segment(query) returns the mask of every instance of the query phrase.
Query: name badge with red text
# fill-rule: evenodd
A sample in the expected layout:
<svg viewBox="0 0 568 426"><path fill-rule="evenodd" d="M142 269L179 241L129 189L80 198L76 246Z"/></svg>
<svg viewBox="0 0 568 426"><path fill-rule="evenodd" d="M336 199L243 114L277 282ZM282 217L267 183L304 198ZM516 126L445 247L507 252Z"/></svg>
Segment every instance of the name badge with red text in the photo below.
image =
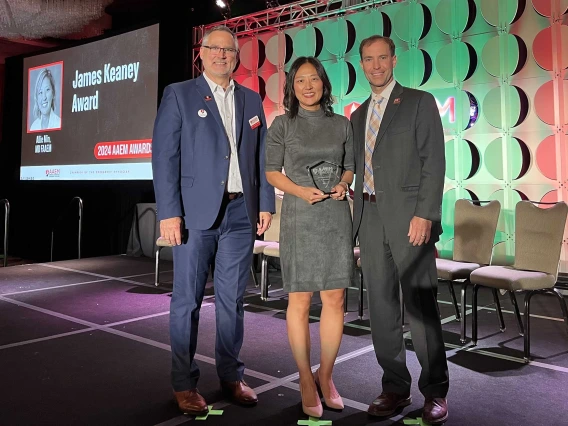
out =
<svg viewBox="0 0 568 426"><path fill-rule="evenodd" d="M258 116L255 116L249 120L249 123L251 127L251 129L254 129L260 126L261 124L260 120L259 120Z"/></svg>

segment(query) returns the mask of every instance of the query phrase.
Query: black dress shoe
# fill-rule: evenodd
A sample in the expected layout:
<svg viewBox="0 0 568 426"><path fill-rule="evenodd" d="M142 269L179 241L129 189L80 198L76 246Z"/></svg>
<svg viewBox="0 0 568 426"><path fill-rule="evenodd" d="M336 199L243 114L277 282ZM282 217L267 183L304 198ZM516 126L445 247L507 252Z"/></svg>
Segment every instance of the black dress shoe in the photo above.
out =
<svg viewBox="0 0 568 426"><path fill-rule="evenodd" d="M426 398L423 410L422 418L423 422L429 425L438 425L442 424L447 421L448 417L448 413L447 402L446 398Z"/></svg>
<svg viewBox="0 0 568 426"><path fill-rule="evenodd" d="M398 408L404 407L410 405L412 401L410 394L406 396L388 392L382 392L372 403L369 407L367 412L371 415L379 417L386 417L390 416L396 412Z"/></svg>

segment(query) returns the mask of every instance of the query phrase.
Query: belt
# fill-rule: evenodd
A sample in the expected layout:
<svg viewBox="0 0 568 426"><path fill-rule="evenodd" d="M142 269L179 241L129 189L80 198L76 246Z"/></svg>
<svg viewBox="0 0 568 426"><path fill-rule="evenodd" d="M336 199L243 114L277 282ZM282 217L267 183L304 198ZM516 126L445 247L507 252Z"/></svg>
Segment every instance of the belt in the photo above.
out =
<svg viewBox="0 0 568 426"><path fill-rule="evenodd" d="M376 198L375 194L369 194L364 192L363 195L363 199L366 201L373 202L371 203L376 203Z"/></svg>
<svg viewBox="0 0 568 426"><path fill-rule="evenodd" d="M231 201L241 197L244 194L241 192L227 192L229 193L225 193L226 198Z"/></svg>
<svg viewBox="0 0 568 426"><path fill-rule="evenodd" d="M376 203L377 201L377 197L375 197L375 194L368 194L365 192L363 192L363 200L368 201L372 203Z"/></svg>

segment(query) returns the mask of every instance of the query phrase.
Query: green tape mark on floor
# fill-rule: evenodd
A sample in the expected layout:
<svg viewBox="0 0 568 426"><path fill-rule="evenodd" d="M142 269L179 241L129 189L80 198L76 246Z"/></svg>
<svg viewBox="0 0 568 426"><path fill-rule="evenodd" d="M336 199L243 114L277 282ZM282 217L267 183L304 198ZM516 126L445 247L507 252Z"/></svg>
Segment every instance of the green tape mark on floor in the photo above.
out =
<svg viewBox="0 0 568 426"><path fill-rule="evenodd" d="M403 422L406 425L415 425L424 426L428 426L427 424L423 422L422 418L420 417L421 418L411 419L404 419Z"/></svg>
<svg viewBox="0 0 568 426"><path fill-rule="evenodd" d="M207 414L203 416L199 416L195 417L195 420L207 420L207 418L211 415L219 415L217 416L223 415L224 410L213 410L213 406L211 405L207 407L209 410Z"/></svg>
<svg viewBox="0 0 568 426"><path fill-rule="evenodd" d="M317 426L332 425L332 421L324 420L320 420L319 418L309 417L309 419L307 420L299 420L296 425L309 426Z"/></svg>

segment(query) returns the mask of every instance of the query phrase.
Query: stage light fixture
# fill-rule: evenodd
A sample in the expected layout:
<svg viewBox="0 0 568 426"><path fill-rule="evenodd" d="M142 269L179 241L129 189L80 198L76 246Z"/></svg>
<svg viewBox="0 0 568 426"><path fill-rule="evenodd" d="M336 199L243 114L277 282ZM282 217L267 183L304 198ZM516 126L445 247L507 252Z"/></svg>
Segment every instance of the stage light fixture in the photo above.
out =
<svg viewBox="0 0 568 426"><path fill-rule="evenodd" d="M216 0L216 4L220 9L220 11L223 16L227 20L231 18L231 7L230 7L234 0Z"/></svg>
<svg viewBox="0 0 568 426"><path fill-rule="evenodd" d="M266 3L266 8L269 9L279 7L280 5L278 0L267 0Z"/></svg>

